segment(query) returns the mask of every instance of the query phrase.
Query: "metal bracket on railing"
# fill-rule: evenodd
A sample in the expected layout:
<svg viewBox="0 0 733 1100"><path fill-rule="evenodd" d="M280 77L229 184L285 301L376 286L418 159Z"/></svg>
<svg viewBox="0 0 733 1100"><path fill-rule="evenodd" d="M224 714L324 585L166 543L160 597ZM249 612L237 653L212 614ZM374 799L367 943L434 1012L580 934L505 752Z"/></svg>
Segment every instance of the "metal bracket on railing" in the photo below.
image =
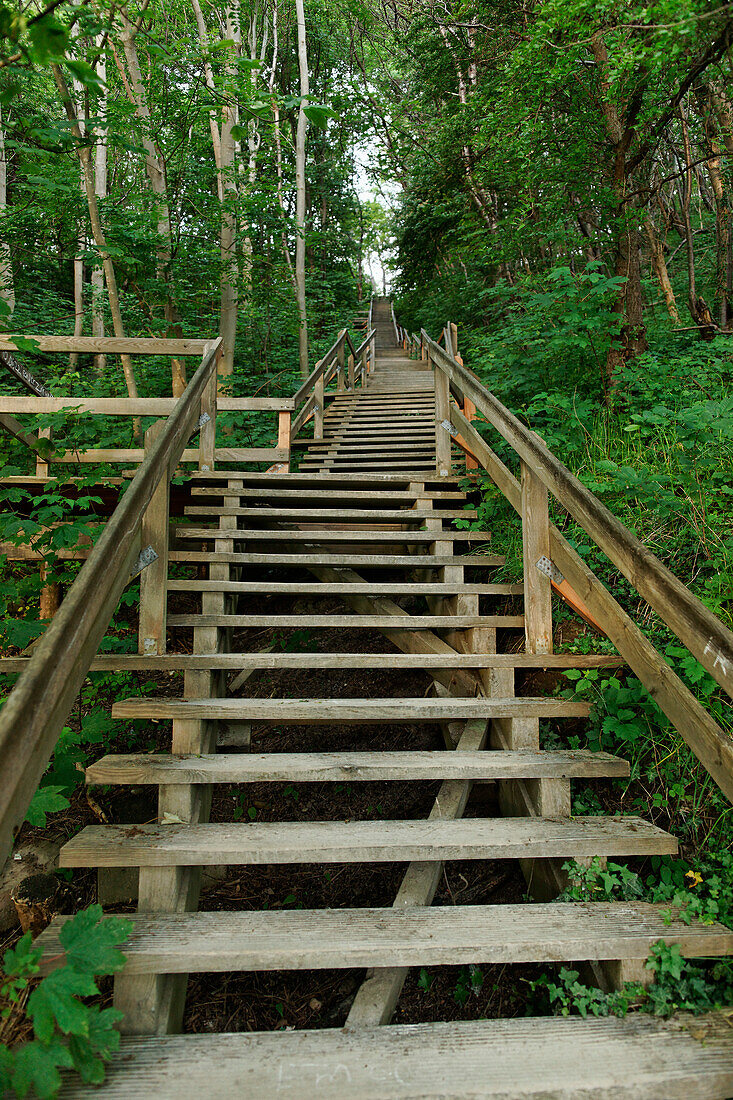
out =
<svg viewBox="0 0 733 1100"><path fill-rule="evenodd" d="M451 423L447 418L439 422L439 426L448 432L452 437L456 437L458 434L457 430Z"/></svg>
<svg viewBox="0 0 733 1100"><path fill-rule="evenodd" d="M199 430L206 424L210 422L211 418L207 412L203 412L200 417L197 423L197 429Z"/></svg>
<svg viewBox="0 0 733 1100"><path fill-rule="evenodd" d="M150 565L158 559L158 555L152 546L152 544L142 549L138 558L130 573L130 579L137 577L146 567Z"/></svg>
<svg viewBox="0 0 733 1100"><path fill-rule="evenodd" d="M536 565L540 572L541 572L557 585L562 584L565 579L564 576L553 562L547 556L543 556L537 561Z"/></svg>

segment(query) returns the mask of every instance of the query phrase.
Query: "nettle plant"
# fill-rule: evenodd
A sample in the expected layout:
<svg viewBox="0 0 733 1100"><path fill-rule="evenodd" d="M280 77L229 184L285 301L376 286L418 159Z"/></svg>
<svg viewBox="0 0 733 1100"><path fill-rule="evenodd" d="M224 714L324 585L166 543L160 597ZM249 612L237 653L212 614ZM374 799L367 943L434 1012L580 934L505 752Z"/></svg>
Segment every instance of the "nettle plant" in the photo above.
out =
<svg viewBox="0 0 733 1100"><path fill-rule="evenodd" d="M101 994L96 978L116 973L124 966L125 958L119 947L128 937L132 929L131 921L115 917L103 918L101 906L96 905L78 913L64 924L59 937L65 953L64 962L38 981L42 950L32 944L30 932L4 954L0 998L4 1006L0 1014L0 1036L7 1032L11 1023L18 1026L25 1018L32 1028L34 1038L15 1049L0 1045L0 1093L25 1097L30 1093L42 1100L50 1100L58 1094L62 1083L61 1070L75 1070L86 1084L101 1084L105 1075L105 1063L119 1047L120 1035L115 1025L121 1020L122 1012L87 1001Z"/></svg>

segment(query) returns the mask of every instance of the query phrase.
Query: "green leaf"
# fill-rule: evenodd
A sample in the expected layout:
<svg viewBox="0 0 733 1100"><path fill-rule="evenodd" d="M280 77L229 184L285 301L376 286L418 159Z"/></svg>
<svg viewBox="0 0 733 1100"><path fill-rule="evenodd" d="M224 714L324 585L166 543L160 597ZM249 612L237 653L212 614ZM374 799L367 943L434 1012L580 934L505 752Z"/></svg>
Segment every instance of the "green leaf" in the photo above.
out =
<svg viewBox="0 0 733 1100"><path fill-rule="evenodd" d="M79 972L93 975L114 973L123 967L126 958L116 946L128 939L133 927L132 922L122 918L113 917L105 918L100 905L93 905L77 914L64 925L58 937L65 950L67 962Z"/></svg>
<svg viewBox="0 0 733 1100"><path fill-rule="evenodd" d="M32 1087L39 1100L51 1100L58 1092L61 1086L60 1068L73 1068L72 1056L66 1046L58 1040L47 1043L32 1041L22 1046L15 1055L15 1064L13 1069L12 1086L18 1096L25 1097Z"/></svg>
<svg viewBox="0 0 733 1100"><path fill-rule="evenodd" d="M109 1060L112 1054L119 1049L120 1034L115 1025L123 1018L123 1014L112 1008L101 1010L97 1005L90 1008L89 1029L89 1037L84 1039L71 1035L68 1046L73 1059L74 1066L84 1081L90 1084L100 1084L104 1081L105 1071L104 1062Z"/></svg>
<svg viewBox="0 0 733 1100"><path fill-rule="evenodd" d="M316 126L321 128L325 128L329 119L337 119L338 113L331 109L323 105L315 104L310 104L304 108L304 113L311 123Z"/></svg>
<svg viewBox="0 0 733 1100"><path fill-rule="evenodd" d="M68 808L70 804L68 799L61 793L64 788L60 786L47 786L38 788L33 797L27 811L25 820L30 824L37 827L45 827L47 823L46 818L47 814Z"/></svg>
<svg viewBox="0 0 733 1100"><path fill-rule="evenodd" d="M66 58L66 66L75 78L85 86L99 91L103 91L105 87L105 83L94 68L86 62L79 60L74 60Z"/></svg>
<svg viewBox="0 0 733 1100"><path fill-rule="evenodd" d="M89 1010L78 998L98 994L98 989L91 975L78 973L70 967L61 967L45 977L29 998L27 1012L33 1021L35 1036L46 1044L50 1042L56 1026L64 1033L89 1036Z"/></svg>

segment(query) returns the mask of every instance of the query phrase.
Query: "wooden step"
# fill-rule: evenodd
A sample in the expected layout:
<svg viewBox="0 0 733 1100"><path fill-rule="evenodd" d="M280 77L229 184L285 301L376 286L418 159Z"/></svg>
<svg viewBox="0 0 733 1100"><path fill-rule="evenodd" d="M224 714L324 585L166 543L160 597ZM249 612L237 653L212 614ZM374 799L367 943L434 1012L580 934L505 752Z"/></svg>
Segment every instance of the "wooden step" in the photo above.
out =
<svg viewBox="0 0 733 1100"><path fill-rule="evenodd" d="M631 816L617 817L602 816L567 819L521 818L433 820L282 822L274 823L98 825L85 827L61 848L59 867L96 866L197 866L258 864L359 863L490 859L579 858L590 856L674 855L678 852L675 838L643 819Z"/></svg>
<svg viewBox="0 0 733 1100"><path fill-rule="evenodd" d="M257 564L273 567L291 566L296 567L316 565L380 568L434 569L449 566L465 566L471 568L494 568L505 564L505 558L498 554L472 553L464 555L447 555L426 553L413 555L377 553L373 554L332 552L327 550L308 553L244 553L198 550L194 551L172 550L169 555L169 560L175 562L197 562L243 564Z"/></svg>
<svg viewBox="0 0 733 1100"><path fill-rule="evenodd" d="M309 485L319 489L329 486L350 487L358 482L363 489L365 483L381 487L388 485L409 490L413 480L403 474L395 473L370 473L345 476L337 473L316 475L297 472L284 472L277 475L257 472L222 470L201 471L193 470L186 476L191 483L226 481L234 479L243 482L244 486L263 484L275 487L286 487L290 485ZM447 488L454 491L460 488L463 477L442 477L435 474L426 478L424 483L440 490Z"/></svg>
<svg viewBox="0 0 733 1100"><path fill-rule="evenodd" d="M194 669L321 669L326 668L385 669L514 668L621 668L625 662L619 656L562 654L465 654L447 651L443 653L378 653L278 652L262 651L258 652L193 654L176 653L158 656L134 654L101 654L92 658L91 671L141 670L158 671L180 671ZM31 657L0 658L0 673L21 672Z"/></svg>
<svg viewBox="0 0 733 1100"><path fill-rule="evenodd" d="M321 455L347 456L352 459L361 456L370 460L381 455L387 458L404 454L407 449L412 459L427 458L435 455L435 446L433 440L428 440L417 443L405 440L398 443L391 443L379 441L367 442L347 436L333 443L318 441L303 441L310 457L317 457Z"/></svg>
<svg viewBox="0 0 733 1100"><path fill-rule="evenodd" d="M309 467L307 463L302 464L303 468L315 469L325 473L334 473L340 470L350 476L369 471L375 472L404 470L411 472L411 481L426 473L435 464L416 460L394 461L366 461L360 462L345 459L337 468L318 465L314 460Z"/></svg>
<svg viewBox="0 0 733 1100"><path fill-rule="evenodd" d="M191 614L167 615L168 627L190 628L207 627L230 627L240 629L270 627L274 629L333 629L337 628L377 630L389 629L406 630L465 629L476 627L520 628L524 626L524 615L420 615L416 614L392 615L326 614L297 615L289 614L240 615L223 613L219 614Z"/></svg>
<svg viewBox="0 0 733 1100"><path fill-rule="evenodd" d="M695 922L690 924L669 913L670 906L640 902L598 903L576 904L519 904L231 912L205 912L163 915L132 914L133 931L124 948L126 974L233 972L309 969L502 964L629 959L646 961L654 944L663 939L667 945L677 945L685 958L716 957L733 953L733 932L718 922L708 926ZM71 917L57 917L34 943L42 949L44 973L64 963L64 952L58 934Z"/></svg>
<svg viewBox="0 0 733 1100"><path fill-rule="evenodd" d="M328 529L316 531L256 529L244 529L232 527L224 528L183 526L177 527L175 533L178 538L195 539L225 539L235 541L267 541L346 542L353 541L363 543L369 530L340 532ZM478 532L446 529L439 531L379 531L373 533L375 542L416 543L427 543L453 541L471 541L486 544L490 539L490 533L484 531Z"/></svg>
<svg viewBox="0 0 733 1100"><path fill-rule="evenodd" d="M84 1096L107 1100L230 1100L233 1096L268 1098L286 1096L296 1100L526 1100L716 1100L733 1095L733 1032L726 1014L681 1015L666 1020L632 1012L625 1018L517 1018L364 1028L162 1036L124 1039L112 1057L103 1086L83 1086L76 1081L65 1086L58 1100Z"/></svg>
<svg viewBox="0 0 733 1100"><path fill-rule="evenodd" d="M455 751L434 751L268 753L191 755L147 754L108 755L86 768L86 782L92 784L171 784L276 782L342 782L408 780L414 781L456 779L488 780L507 779L624 777L629 775L629 762L605 753L586 750L569 750L545 752L521 751Z"/></svg>
<svg viewBox="0 0 733 1100"><path fill-rule="evenodd" d="M342 501L347 503L351 501L378 501L383 508L388 502L396 507L400 505L411 505L418 501L429 500L441 501L446 500L456 501L465 500L465 494L459 492L427 490L419 493L356 489L281 489L268 487L260 489L241 489L224 486L206 486L194 485L191 489L192 496L219 497L237 497L249 500L259 499L269 503L273 500L293 500L299 506L306 500Z"/></svg>
<svg viewBox="0 0 733 1100"><path fill-rule="evenodd" d="M586 702L543 697L471 698L449 696L444 698L325 698L303 699L275 698L225 698L179 699L148 697L135 697L114 702L111 713L113 718L184 719L201 719L294 722L302 724L339 723L429 722L478 718L559 717L587 717L591 705Z"/></svg>
<svg viewBox="0 0 733 1100"><path fill-rule="evenodd" d="M399 509L319 508L308 508L294 505L288 508L276 508L264 505L257 507L215 506L217 505L203 506L192 505L185 508L185 514L195 516L238 516L268 520L302 520L323 519L347 522L362 520L388 521L395 523L423 523L428 519L441 519L445 520L474 518L477 514L476 509L438 510L403 508Z"/></svg>
<svg viewBox="0 0 733 1100"><path fill-rule="evenodd" d="M245 581L195 580L174 580L167 581L168 591L211 592L228 592L244 594L294 595L307 594L329 597L336 595L392 595L406 597L432 595L491 595L522 596L524 588L522 583L512 584L423 582L386 583L368 582L344 582L337 584L322 582Z"/></svg>

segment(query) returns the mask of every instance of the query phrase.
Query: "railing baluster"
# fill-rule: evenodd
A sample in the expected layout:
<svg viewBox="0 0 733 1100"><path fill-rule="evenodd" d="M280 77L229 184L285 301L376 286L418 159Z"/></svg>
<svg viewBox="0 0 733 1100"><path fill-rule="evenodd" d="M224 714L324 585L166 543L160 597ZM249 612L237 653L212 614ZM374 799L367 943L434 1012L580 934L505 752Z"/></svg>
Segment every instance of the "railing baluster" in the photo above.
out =
<svg viewBox="0 0 733 1100"><path fill-rule="evenodd" d="M526 463L521 462L521 510L523 545L525 641L527 653L551 653L553 647L552 626L551 579L536 567L541 558L550 560L550 538L547 488Z"/></svg>
<svg viewBox="0 0 733 1100"><path fill-rule="evenodd" d="M143 552L150 546L157 556L153 562L145 566L140 575L139 620L138 652L147 656L163 655L166 651L167 587L169 536L169 504L170 470L161 477L142 518L141 543ZM149 453L165 429L165 421L159 419L145 432L145 452Z"/></svg>

